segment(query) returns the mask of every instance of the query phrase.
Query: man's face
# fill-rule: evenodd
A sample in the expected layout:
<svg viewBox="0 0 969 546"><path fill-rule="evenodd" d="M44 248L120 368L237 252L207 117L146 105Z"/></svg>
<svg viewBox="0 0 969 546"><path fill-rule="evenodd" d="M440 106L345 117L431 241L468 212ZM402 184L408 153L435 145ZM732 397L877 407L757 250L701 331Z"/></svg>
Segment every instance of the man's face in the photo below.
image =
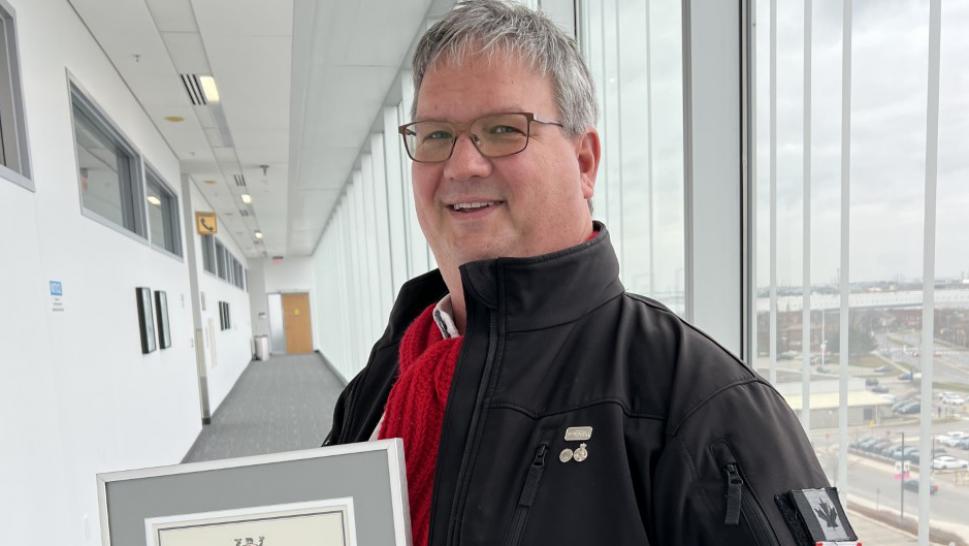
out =
<svg viewBox="0 0 969 546"><path fill-rule="evenodd" d="M591 218L587 203L593 192L599 155L598 137L593 128L581 136L571 136L558 126L532 123L527 149L517 154L498 158L486 158L479 153L466 132L460 133L451 157L443 163L412 163L413 185L418 218L423 231L442 269L455 268L470 261L499 257L527 257L557 251L582 242L591 232ZM416 120L445 120L465 126L483 115L512 112L531 112L541 121L560 121L550 78L539 75L530 65L500 51L490 61L484 56L469 56L458 64L441 59L426 72L418 96ZM460 210L454 206L472 203L488 203L486 207Z"/></svg>

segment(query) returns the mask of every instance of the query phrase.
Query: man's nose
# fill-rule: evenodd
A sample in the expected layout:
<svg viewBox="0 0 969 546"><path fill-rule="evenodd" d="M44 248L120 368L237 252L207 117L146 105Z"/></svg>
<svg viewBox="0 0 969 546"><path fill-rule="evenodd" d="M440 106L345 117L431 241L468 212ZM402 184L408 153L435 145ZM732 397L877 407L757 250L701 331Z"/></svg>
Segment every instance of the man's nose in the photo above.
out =
<svg viewBox="0 0 969 546"><path fill-rule="evenodd" d="M471 134L458 135L451 157L445 162L444 173L445 179L456 180L462 180L477 177L483 177L489 175L492 167L490 160L481 154L472 141Z"/></svg>

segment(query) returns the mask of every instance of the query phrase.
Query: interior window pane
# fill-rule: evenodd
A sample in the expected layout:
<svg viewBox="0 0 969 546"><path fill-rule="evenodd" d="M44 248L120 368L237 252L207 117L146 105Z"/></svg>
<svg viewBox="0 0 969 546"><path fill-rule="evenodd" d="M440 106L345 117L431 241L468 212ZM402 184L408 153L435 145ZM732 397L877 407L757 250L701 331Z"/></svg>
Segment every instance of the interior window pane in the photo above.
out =
<svg viewBox="0 0 969 546"><path fill-rule="evenodd" d="M600 111L598 127L603 144L603 155L593 200L595 218L605 221L620 259L622 281L632 291L656 298L678 312L684 311L685 247L683 149L681 3L673 0L609 0L582 4L582 49L595 83Z"/></svg>
<svg viewBox="0 0 969 546"><path fill-rule="evenodd" d="M177 239L178 233L175 223L177 216L177 200L149 171L146 182L146 199L148 206L148 218L150 237L152 243L176 254L180 253Z"/></svg>
<svg viewBox="0 0 969 546"><path fill-rule="evenodd" d="M758 25L757 45L758 184L757 255L759 370L766 366L771 322L768 312L770 207L776 208L777 272L776 356L777 388L798 412L801 408L800 355L810 350L810 436L830 481L847 481L848 516L868 515L865 525L879 532L879 544L896 545L917 543L902 527L928 526L933 534L942 531L960 533L966 505L965 487L969 458L969 427L965 426L969 396L969 274L965 258L969 240L964 225L969 203L964 144L969 137L962 114L969 105L969 70L964 62L969 46L958 31L969 25L969 5L943 4L938 183L936 206L935 268L933 310L923 292L925 201L929 4L901 3L898 10L875 10L855 2L852 25L851 122L850 151L849 264L840 263L841 195L841 68L842 4L814 1L812 40L812 124L810 338L807 348L801 341L801 209L804 197L801 191L803 8L777 2L777 199L773 204L767 195L769 156L769 25ZM919 519L918 477L931 473L930 519ZM841 313L838 278L844 266L850 273L848 314ZM838 394L841 354L847 355L848 398ZM843 447L839 435L839 411L847 414L848 436ZM922 339L924 312L933 317L932 340ZM761 2L757 21L770 21L769 4ZM924 381L932 381L932 397L921 396ZM923 453L920 444L928 432L932 449ZM930 422L921 422L922 407L929 406ZM923 364L932 361L931 378ZM838 453L847 446L846 459ZM931 340L931 352L922 349Z"/></svg>
<svg viewBox="0 0 969 546"><path fill-rule="evenodd" d="M127 213L125 200L129 193L124 188L131 183L131 168L132 158L81 108L75 103L74 108L75 134L82 199L84 207L104 218L135 232L133 220L125 221L133 215Z"/></svg>

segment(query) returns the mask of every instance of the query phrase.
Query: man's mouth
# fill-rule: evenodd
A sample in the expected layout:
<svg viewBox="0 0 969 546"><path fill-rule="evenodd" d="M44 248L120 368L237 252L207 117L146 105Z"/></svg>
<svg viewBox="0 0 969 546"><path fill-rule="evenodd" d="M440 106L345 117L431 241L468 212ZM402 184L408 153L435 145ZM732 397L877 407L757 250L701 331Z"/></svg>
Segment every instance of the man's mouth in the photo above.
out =
<svg viewBox="0 0 969 546"><path fill-rule="evenodd" d="M473 202L465 202L448 205L448 208L454 211L466 213L477 211L496 206L505 203L502 201L477 201Z"/></svg>

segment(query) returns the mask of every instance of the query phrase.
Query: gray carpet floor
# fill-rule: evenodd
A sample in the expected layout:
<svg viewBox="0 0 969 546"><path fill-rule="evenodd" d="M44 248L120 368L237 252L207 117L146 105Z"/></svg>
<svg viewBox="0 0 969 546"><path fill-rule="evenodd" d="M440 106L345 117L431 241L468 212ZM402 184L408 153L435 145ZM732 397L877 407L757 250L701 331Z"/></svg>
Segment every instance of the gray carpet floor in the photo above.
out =
<svg viewBox="0 0 969 546"><path fill-rule="evenodd" d="M182 462L193 462L279 452L319 447L330 428L333 408L344 384L320 355L314 353L302 355L277 355L266 361L253 361L246 368L231 391L213 416L210 424L205 426Z"/></svg>

